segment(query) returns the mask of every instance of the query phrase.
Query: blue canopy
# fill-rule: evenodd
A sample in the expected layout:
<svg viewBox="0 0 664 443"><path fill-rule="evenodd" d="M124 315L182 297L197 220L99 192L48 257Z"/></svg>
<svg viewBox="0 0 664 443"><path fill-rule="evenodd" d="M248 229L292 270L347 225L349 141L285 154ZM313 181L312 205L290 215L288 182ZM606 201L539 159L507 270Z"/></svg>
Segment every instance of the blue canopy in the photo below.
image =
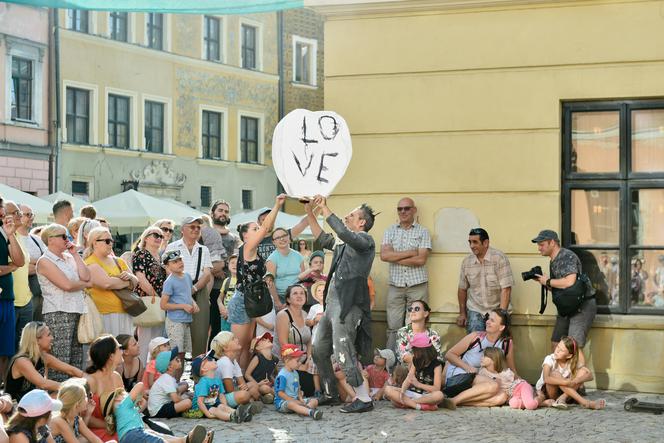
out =
<svg viewBox="0 0 664 443"><path fill-rule="evenodd" d="M176 13L207 14L245 14L266 12L303 7L304 0L176 0L10 0L6 2L33 6L55 8L112 11L141 12Z"/></svg>

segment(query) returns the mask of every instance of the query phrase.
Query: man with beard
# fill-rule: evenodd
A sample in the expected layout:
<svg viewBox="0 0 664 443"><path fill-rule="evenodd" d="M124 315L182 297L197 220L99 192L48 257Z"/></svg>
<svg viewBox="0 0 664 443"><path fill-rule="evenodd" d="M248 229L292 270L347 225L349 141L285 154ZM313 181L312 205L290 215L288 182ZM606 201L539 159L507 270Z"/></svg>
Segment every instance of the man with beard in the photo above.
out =
<svg viewBox="0 0 664 443"><path fill-rule="evenodd" d="M200 242L209 248L212 262L213 287L210 293L210 330L209 341L218 333L220 332L221 324L220 314L217 301L221 290L222 284L227 274L227 259L232 255L238 253L238 249L241 243L238 235L231 232L228 226L230 222L230 204L224 200L216 200L210 209L210 216L213 223L213 227L203 226Z"/></svg>

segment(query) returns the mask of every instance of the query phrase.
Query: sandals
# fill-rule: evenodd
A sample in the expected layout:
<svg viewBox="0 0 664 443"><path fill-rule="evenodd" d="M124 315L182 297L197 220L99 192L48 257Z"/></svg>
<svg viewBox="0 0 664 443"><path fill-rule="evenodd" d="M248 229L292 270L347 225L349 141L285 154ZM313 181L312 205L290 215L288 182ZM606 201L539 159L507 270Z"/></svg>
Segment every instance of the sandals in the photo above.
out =
<svg viewBox="0 0 664 443"><path fill-rule="evenodd" d="M196 425L187 435L185 442L188 443L205 443L207 438L209 434L204 426L200 425ZM210 439L206 441L210 443L213 441Z"/></svg>
<svg viewBox="0 0 664 443"><path fill-rule="evenodd" d="M551 404L551 407L561 410L567 410L569 407L565 401L559 401L557 400Z"/></svg>
<svg viewBox="0 0 664 443"><path fill-rule="evenodd" d="M582 405L587 409L600 410L604 409L606 406L606 400L604 399L598 399L600 400L593 401L589 400L586 404Z"/></svg>

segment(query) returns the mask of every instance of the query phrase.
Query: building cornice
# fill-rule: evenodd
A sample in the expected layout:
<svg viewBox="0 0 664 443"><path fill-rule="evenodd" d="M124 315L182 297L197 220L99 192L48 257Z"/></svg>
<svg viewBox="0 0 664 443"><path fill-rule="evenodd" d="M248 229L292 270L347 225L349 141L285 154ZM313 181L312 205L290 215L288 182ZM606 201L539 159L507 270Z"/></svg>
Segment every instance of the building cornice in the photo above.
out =
<svg viewBox="0 0 664 443"><path fill-rule="evenodd" d="M644 2L650 0L304 0L305 6L329 18L356 16L400 14L417 14L443 12L453 12L463 10L498 9L532 7L541 7L578 6L600 4Z"/></svg>
<svg viewBox="0 0 664 443"><path fill-rule="evenodd" d="M279 75L246 69L220 63L191 57L175 53L152 49L138 44L116 41L102 36L84 33L61 28L61 40L64 44L65 39L69 39L89 44L128 52L140 55L149 58L154 58L169 61L177 64L210 70L218 73L227 75L245 77L250 79L277 83L279 79Z"/></svg>

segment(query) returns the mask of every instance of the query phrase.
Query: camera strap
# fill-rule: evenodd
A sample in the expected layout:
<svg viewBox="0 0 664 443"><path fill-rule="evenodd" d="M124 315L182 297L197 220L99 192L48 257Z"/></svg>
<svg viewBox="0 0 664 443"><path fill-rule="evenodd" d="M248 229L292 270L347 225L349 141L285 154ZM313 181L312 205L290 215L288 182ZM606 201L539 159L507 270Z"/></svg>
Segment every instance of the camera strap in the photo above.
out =
<svg viewBox="0 0 664 443"><path fill-rule="evenodd" d="M541 298L539 314L543 314L546 308L548 300L548 289L545 285L541 285Z"/></svg>

